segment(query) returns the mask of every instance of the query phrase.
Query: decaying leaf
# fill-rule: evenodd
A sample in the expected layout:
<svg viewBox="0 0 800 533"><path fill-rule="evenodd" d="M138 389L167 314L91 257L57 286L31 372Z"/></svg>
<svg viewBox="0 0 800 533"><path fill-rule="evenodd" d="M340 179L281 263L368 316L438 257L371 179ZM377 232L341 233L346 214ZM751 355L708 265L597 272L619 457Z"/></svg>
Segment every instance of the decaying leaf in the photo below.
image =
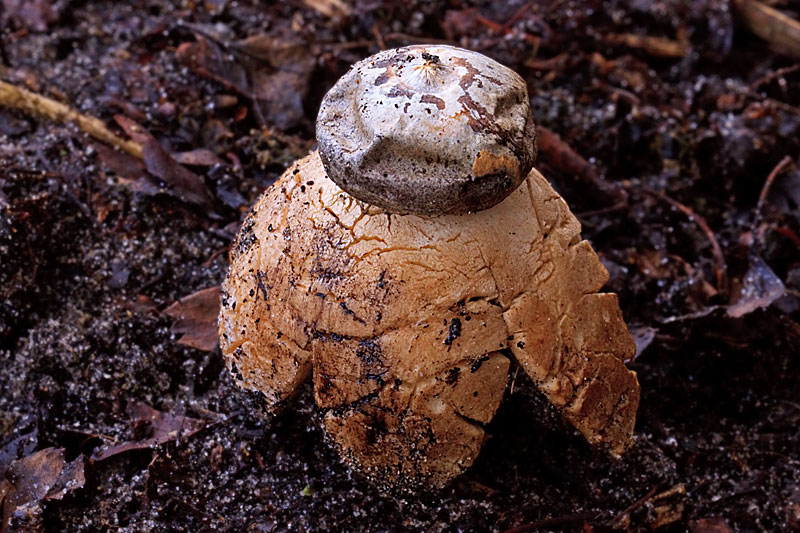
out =
<svg viewBox="0 0 800 533"><path fill-rule="evenodd" d="M171 190L183 201L204 207L209 211L213 211L214 205L212 200L201 177L180 164L152 137L143 145L143 157L147 170L153 175L159 178L171 186Z"/></svg>
<svg viewBox="0 0 800 533"><path fill-rule="evenodd" d="M175 196L186 202L200 206L210 213L214 210L214 203L202 177L186 168L164 149L158 141L143 127L135 121L123 115L115 115L115 121L136 144L141 147L142 161L129 155L120 153L100 145L95 145L101 158L110 169L129 181L134 190L150 195L162 193ZM207 160L207 156L204 152L202 156L196 154L185 156L189 164L201 157ZM153 177L157 178L167 185L165 189Z"/></svg>
<svg viewBox="0 0 800 533"><path fill-rule="evenodd" d="M732 533L733 531L724 519L719 517L711 517L709 518L700 518L689 522L689 530L693 533Z"/></svg>
<svg viewBox="0 0 800 533"><path fill-rule="evenodd" d="M132 402L128 407L128 412L133 430L140 438L102 448L93 454L92 459L96 461L100 461L126 451L150 448L159 444L188 437L200 431L205 425L205 421L181 415L174 415L157 410L142 402Z"/></svg>
<svg viewBox="0 0 800 533"><path fill-rule="evenodd" d="M183 298L169 306L163 313L176 319L171 330L173 334L180 335L179 343L204 351L212 351L217 344L218 340L218 328L217 324L220 306L220 286L214 286L196 292Z"/></svg>
<svg viewBox="0 0 800 533"><path fill-rule="evenodd" d="M304 121L303 103L307 93L310 77L315 65L315 58L303 43L287 39L281 40L267 34L257 35L226 45L197 33L197 43L184 43L178 50L178 58L199 74L213 79L234 90L251 100L257 115L265 121L285 131L298 126Z"/></svg>
<svg viewBox="0 0 800 533"><path fill-rule="evenodd" d="M343 0L303 0L304 4L311 8L328 17L334 18L338 18L350 15L352 12L352 8L348 3Z"/></svg>
<svg viewBox="0 0 800 533"><path fill-rule="evenodd" d="M212 151L206 148L199 148L190 151L175 153L171 155L177 162L183 165L206 166L213 166L222 163L222 160Z"/></svg>
<svg viewBox="0 0 800 533"><path fill-rule="evenodd" d="M47 500L60 500L69 492L83 487L85 481L83 455L68 464L64 458L64 449L47 448L13 462L5 472L5 478L0 481L0 500L3 504L3 520L0 526L0 532L6 533L12 520L27 520L40 512L40 505Z"/></svg>
<svg viewBox="0 0 800 533"><path fill-rule="evenodd" d="M795 20L763 2L756 0L735 0L731 3L737 10L739 15L744 23L753 33L794 57L800 57L800 22Z"/></svg>

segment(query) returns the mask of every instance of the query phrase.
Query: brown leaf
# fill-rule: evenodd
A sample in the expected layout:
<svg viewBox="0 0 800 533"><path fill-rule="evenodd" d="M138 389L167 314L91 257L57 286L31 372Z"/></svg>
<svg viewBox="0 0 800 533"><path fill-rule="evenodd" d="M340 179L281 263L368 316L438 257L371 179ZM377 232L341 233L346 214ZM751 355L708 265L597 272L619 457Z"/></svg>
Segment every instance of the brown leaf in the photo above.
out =
<svg viewBox="0 0 800 533"><path fill-rule="evenodd" d="M716 517L712 517L710 518L702 518L695 520L689 522L689 530L693 533L732 533L732 529L728 525L724 519Z"/></svg>
<svg viewBox="0 0 800 533"><path fill-rule="evenodd" d="M537 126L536 129L540 163L547 166L563 176L571 176L595 189L615 201L620 201L624 194L620 191L611 189L608 183L601 178L594 166L587 161L556 133L542 126Z"/></svg>
<svg viewBox="0 0 800 533"><path fill-rule="evenodd" d="M70 463L65 462L63 449L47 448L11 463L6 473L5 478L0 484L0 498L3 502L3 520L0 529L2 533L7 531L12 515L28 508L31 511L26 514L33 514L37 506L48 500L60 500L68 492L83 487L85 482L83 455Z"/></svg>
<svg viewBox="0 0 800 533"><path fill-rule="evenodd" d="M137 122L124 115L117 114L114 117L115 122L121 127L130 138L139 144L144 145L148 140L153 139L153 136L148 132Z"/></svg>
<svg viewBox="0 0 800 533"><path fill-rule="evenodd" d="M205 166L213 166L222 163L222 160L212 151L206 148L201 148L184 152L174 153L173 158L179 163L184 165Z"/></svg>
<svg viewBox="0 0 800 533"><path fill-rule="evenodd" d="M116 150L106 144L100 143L93 143L92 145L97 152L102 163L110 170L119 176L129 181L136 181L147 175L147 171L143 163L138 159L122 151Z"/></svg>
<svg viewBox="0 0 800 533"><path fill-rule="evenodd" d="M177 342L204 351L212 351L217 344L218 338L217 320L220 308L220 286L208 287L185 297L174 303L164 310L164 314L176 319L171 331L174 334L183 336Z"/></svg>
<svg viewBox="0 0 800 533"><path fill-rule="evenodd" d="M106 167L117 175L119 183L140 194L151 196L168 192L156 183L156 179L149 175L143 162L127 153L113 148L102 143L93 143L93 146L98 153L99 159Z"/></svg>
<svg viewBox="0 0 800 533"><path fill-rule="evenodd" d="M689 43L684 32L679 32L678 40L673 40L661 37L626 33L627 34L608 34L605 38L610 44L626 46L630 48L642 50L647 53L657 57L670 58L681 58L685 57L689 50Z"/></svg>
<svg viewBox="0 0 800 533"><path fill-rule="evenodd" d="M173 192L183 201L201 206L210 211L214 211L214 205L201 177L175 161L155 139L151 138L143 146L144 161L148 172L159 178L171 186Z"/></svg>
<svg viewBox="0 0 800 533"><path fill-rule="evenodd" d="M781 50L795 57L800 57L800 23L792 18L758 0L735 0L733 4L744 23L752 32Z"/></svg>
<svg viewBox="0 0 800 533"><path fill-rule="evenodd" d="M174 415L159 411L142 402L133 402L128 405L128 412L132 426L135 432L142 432L141 438L128 441L100 449L92 455L92 460L100 461L121 453L132 450L146 449L159 444L191 436L205 427L205 421L181 415Z"/></svg>
<svg viewBox="0 0 800 533"><path fill-rule="evenodd" d="M176 439L182 436L188 436L192 435L204 427L205 421L181 415L174 415L159 411L142 402L132 402L128 407L128 412L132 422L136 424L147 423L151 424L151 429L150 438L156 442L161 443Z"/></svg>
<svg viewBox="0 0 800 533"><path fill-rule="evenodd" d="M201 206L210 212L214 210L214 204L202 178L182 165L161 146L152 134L135 121L123 115L115 115L114 119L130 138L142 146L143 163L130 156L126 157L105 147L98 148L101 159L113 171L131 181L130 187L143 194L153 195L161 193L171 194L186 202ZM145 174L145 170L168 185L168 190L160 187ZM191 160L192 156L186 158Z"/></svg>
<svg viewBox="0 0 800 533"><path fill-rule="evenodd" d="M253 36L227 46L197 34L197 43L188 43L180 46L177 53L179 60L201 75L212 79L252 100L257 115L283 130L299 126L305 119L303 103L308 91L310 77L316 63L315 55L309 53L307 45L299 41L284 40L265 34Z"/></svg>

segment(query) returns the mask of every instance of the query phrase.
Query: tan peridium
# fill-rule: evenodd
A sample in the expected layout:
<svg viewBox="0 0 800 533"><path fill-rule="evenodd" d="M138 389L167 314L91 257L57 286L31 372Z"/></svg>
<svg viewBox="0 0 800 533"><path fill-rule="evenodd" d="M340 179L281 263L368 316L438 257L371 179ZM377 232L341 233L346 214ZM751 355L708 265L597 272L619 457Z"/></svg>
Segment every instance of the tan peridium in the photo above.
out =
<svg viewBox="0 0 800 533"><path fill-rule="evenodd" d="M380 485L403 490L441 487L473 463L485 438L484 425L491 420L505 391L512 357L521 365L552 404L591 443L618 455L630 444L639 396L637 377L623 363L634 354L634 344L626 328L615 295L597 293L609 276L589 244L580 238L580 226L564 202L535 169L530 172L522 185L496 206L474 214L432 217L390 214L351 197L328 178L316 152L292 166L262 197L246 220L232 251L230 275L224 285L220 329L225 360L241 386L262 394L266 407L273 408L292 395L313 370L315 402L325 410L324 428L345 460Z"/></svg>

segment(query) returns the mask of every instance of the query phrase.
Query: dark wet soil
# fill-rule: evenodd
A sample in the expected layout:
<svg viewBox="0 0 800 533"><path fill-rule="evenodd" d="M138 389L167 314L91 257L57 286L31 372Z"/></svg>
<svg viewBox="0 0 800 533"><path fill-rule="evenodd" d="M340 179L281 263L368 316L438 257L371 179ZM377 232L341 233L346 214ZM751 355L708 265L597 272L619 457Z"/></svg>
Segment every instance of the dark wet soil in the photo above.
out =
<svg viewBox="0 0 800 533"><path fill-rule="evenodd" d="M0 108L0 475L1 524L11 531L466 531L511 529L537 531L788 531L800 529L800 283L800 73L796 59L773 49L739 24L730 2L714 1L391 2L296 1L270 5L245 1L168 2L161 0L126 2L5 0L0 8L0 78L63 102L101 119L121 134L126 118L135 121L184 166L150 158L144 163L113 151L70 127ZM525 76L538 123L551 133L540 148L539 167L571 205L611 275L608 289L619 293L623 312L643 349L631 366L638 372L643 392L633 449L617 462L593 450L564 426L521 371L488 431L490 436L475 466L442 493L400 498L381 494L343 466L324 440L309 387L279 416L266 419L224 370L218 348L207 351L183 345L165 309L181 298L222 282L227 266L227 248L246 210L283 169L313 146L313 123L321 96L353 62L385 47L440 40L484 52ZM23 459L51 447L63 449L63 461L84 467L84 477L57 494L19 497L26 476ZM679 46L671 56L620 35L659 37ZM209 202L188 194L186 168L208 189ZM786 155L792 158L765 188L769 174ZM800 4L779 2L786 13L797 18ZM164 416L141 418L145 403Z"/></svg>

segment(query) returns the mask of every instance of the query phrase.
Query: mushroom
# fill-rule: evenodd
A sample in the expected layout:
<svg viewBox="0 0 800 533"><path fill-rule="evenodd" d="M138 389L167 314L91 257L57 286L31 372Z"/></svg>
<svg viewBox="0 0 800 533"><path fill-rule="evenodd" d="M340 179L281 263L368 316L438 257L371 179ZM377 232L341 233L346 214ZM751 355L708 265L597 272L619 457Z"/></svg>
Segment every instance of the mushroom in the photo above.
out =
<svg viewBox="0 0 800 533"><path fill-rule="evenodd" d="M634 343L626 327L615 294L597 293L609 276L588 242L580 238L580 225L564 201L532 165L537 148L524 80L511 70L479 54L448 46L412 46L382 52L358 63L324 96L317 123L319 149L291 166L251 209L231 250L231 269L223 287L220 323L221 345L228 367L241 387L257 393L267 411L278 409L312 373L315 401L324 412L324 430L346 462L382 487L406 491L441 487L474 463L507 385L512 360L523 368L546 398L590 443L617 456L630 445L639 397L638 378L623 363L634 354Z"/></svg>

